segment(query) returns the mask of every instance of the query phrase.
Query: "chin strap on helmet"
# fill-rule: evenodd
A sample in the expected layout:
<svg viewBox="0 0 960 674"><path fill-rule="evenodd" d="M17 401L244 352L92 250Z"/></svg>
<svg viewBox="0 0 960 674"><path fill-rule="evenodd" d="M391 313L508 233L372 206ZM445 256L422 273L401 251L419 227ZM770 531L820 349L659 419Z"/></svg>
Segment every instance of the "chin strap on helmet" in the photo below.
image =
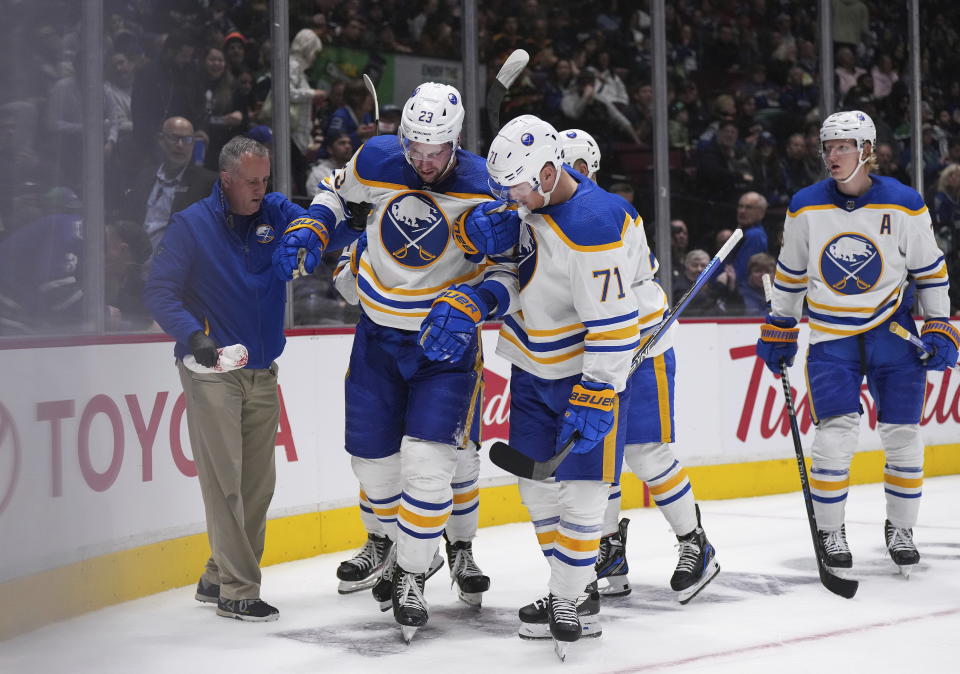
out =
<svg viewBox="0 0 960 674"><path fill-rule="evenodd" d="M855 168L847 178L838 181L839 183L844 184L848 183L853 180L862 167L867 163L868 159L864 155L864 148L862 145L859 151L859 157L857 165Z"/></svg>

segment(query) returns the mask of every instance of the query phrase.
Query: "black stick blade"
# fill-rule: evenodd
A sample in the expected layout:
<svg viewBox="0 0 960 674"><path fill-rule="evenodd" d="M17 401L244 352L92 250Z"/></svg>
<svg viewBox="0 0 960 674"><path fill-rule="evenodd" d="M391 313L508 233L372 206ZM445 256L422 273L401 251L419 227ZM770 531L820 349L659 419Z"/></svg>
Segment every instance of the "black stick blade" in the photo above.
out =
<svg viewBox="0 0 960 674"><path fill-rule="evenodd" d="M858 589L859 581L851 579L847 579L833 574L821 563L819 568L821 582L826 589L835 594L848 599L854 597Z"/></svg>
<svg viewBox="0 0 960 674"><path fill-rule="evenodd" d="M498 467L512 474L523 478L532 479L537 466L537 462L527 456L516 450L506 443L497 440L491 447L489 453L490 460Z"/></svg>

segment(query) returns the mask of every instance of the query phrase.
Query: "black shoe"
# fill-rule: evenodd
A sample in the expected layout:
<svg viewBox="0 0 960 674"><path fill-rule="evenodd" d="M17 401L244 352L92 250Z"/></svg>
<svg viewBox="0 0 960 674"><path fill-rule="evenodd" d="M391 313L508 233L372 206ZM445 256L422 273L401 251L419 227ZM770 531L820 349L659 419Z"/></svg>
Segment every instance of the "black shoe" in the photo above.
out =
<svg viewBox="0 0 960 674"><path fill-rule="evenodd" d="M845 535L845 525L841 525L839 529L831 532L819 530L818 533L824 554L824 562L826 566L834 568L852 568L852 555L849 549Z"/></svg>
<svg viewBox="0 0 960 674"><path fill-rule="evenodd" d="M278 609L259 599L241 599L233 600L220 598L218 602L217 615L244 621L261 622L276 621L280 615Z"/></svg>
<svg viewBox="0 0 960 674"><path fill-rule="evenodd" d="M397 566L394 573L392 603L395 620L402 626L409 627L420 627L427 623L429 613L429 609L424 597L424 587L426 578L424 573L410 573Z"/></svg>
<svg viewBox="0 0 960 674"><path fill-rule="evenodd" d="M355 592L375 585L386 562L394 543L387 537L369 533L367 541L355 557L340 564L337 570L337 575L339 582L338 593L345 594Z"/></svg>
<svg viewBox="0 0 960 674"><path fill-rule="evenodd" d="M889 520L886 520L884 528L886 544L890 555L895 564L899 566L905 566L914 565L919 562L920 556L913 540L912 528L898 528L893 526Z"/></svg>
<svg viewBox="0 0 960 674"><path fill-rule="evenodd" d="M599 591L602 596L613 597L627 596L631 591L627 576L629 569L625 553L627 534L627 528L630 521L627 517L619 521L618 531L614 533L601 538L595 569L599 583Z"/></svg>
<svg viewBox="0 0 960 674"><path fill-rule="evenodd" d="M208 583L201 577L198 583L195 595L195 599L200 602L207 603L218 603L220 596L220 586L216 584Z"/></svg>
<svg viewBox="0 0 960 674"><path fill-rule="evenodd" d="M473 556L471 541L460 541L452 543L446 539L445 547L452 584L457 584L458 594L461 600L470 605L481 606L482 594L490 588L490 578L482 573Z"/></svg>
<svg viewBox="0 0 960 674"><path fill-rule="evenodd" d="M575 601L561 598L550 593L548 600L547 608L549 620L549 629L552 636L557 642L573 642L579 640L582 633L582 629L577 607Z"/></svg>
<svg viewBox="0 0 960 674"><path fill-rule="evenodd" d="M697 526L693 531L683 536L678 536L679 558L675 571L670 581L671 587L678 595L678 601L682 604L686 604L694 597L716 576L720 569L716 556L715 550L708 540L700 523L700 513L698 504L696 508Z"/></svg>
<svg viewBox="0 0 960 674"><path fill-rule="evenodd" d="M519 609L519 616L521 623L518 635L523 639L549 639L552 635L549 628L549 596L537 600ZM597 583L595 582L587 586L584 593L577 599L577 612L580 620L582 637L596 637L601 635L602 629L599 619L601 596L597 590Z"/></svg>

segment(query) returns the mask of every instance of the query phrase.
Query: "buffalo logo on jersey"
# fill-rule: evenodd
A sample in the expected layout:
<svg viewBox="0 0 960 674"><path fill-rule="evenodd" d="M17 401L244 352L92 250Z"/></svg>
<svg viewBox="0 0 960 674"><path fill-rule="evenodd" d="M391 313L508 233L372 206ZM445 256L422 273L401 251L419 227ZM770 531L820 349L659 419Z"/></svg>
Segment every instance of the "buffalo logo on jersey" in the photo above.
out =
<svg viewBox="0 0 960 674"><path fill-rule="evenodd" d="M270 243L275 237L275 231L273 227L268 224L259 224L255 230L255 236L257 241L262 244Z"/></svg>
<svg viewBox="0 0 960 674"><path fill-rule="evenodd" d="M421 268L431 264L443 253L449 240L450 227L445 216L437 204L427 195L417 192L405 192L394 198L387 206L383 213L380 230L381 241L384 247L400 265L410 268Z"/></svg>
<svg viewBox="0 0 960 674"><path fill-rule="evenodd" d="M520 233L519 242L517 252L519 287L522 291L531 279L536 269L537 263L537 244L535 236L532 229L529 225L524 225Z"/></svg>
<svg viewBox="0 0 960 674"><path fill-rule="evenodd" d="M821 254L820 267L822 279L836 292L845 295L861 294L873 288L880 278L883 267L883 261L878 248L871 240L861 234L845 233L834 237L825 245Z"/></svg>

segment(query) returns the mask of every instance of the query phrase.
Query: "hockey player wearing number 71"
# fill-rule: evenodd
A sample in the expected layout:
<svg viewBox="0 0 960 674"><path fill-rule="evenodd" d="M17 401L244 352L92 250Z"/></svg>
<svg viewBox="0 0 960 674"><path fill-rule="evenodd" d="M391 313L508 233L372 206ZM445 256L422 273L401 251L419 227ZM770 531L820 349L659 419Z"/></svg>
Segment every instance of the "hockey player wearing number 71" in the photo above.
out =
<svg viewBox="0 0 960 674"><path fill-rule="evenodd" d="M762 328L756 351L774 373L792 363L797 350L798 322L806 295L811 329L807 366L810 412L817 427L812 447L811 488L814 510L827 566L849 568L853 559L845 535L844 512L849 482L849 467L858 442L861 386L864 376L877 407L878 430L885 453L884 484L886 499L885 543L890 555L905 576L920 559L911 531L917 520L922 487L924 448L919 426L924 399L927 370L942 370L956 365L960 336L949 320L948 278L943 253L937 248L927 207L918 192L892 178L869 174L875 163L876 130L870 117L859 110L832 114L822 124L820 135L822 156L830 177L796 193L790 203L784 227L784 239L773 286L771 312ZM922 362L914 346L889 332L892 321L917 334L911 314L915 289L925 321L919 338L934 354Z"/></svg>
<svg viewBox="0 0 960 674"><path fill-rule="evenodd" d="M494 196L518 203L522 224L516 250L521 311L504 317L497 352L513 364L511 375L510 444L537 461L551 457L576 432L580 437L552 480L542 481L520 479L520 492L551 570L547 596L521 609L521 636L554 639L561 658L569 642L599 634L598 595L590 588L592 610L581 621L576 602L592 582L609 485L618 479L626 425L618 423L620 410L629 402L627 379L632 354L639 341L638 304L630 288L637 274L637 257L631 253L639 243L640 220L633 208L564 166L558 133L550 124L527 114L505 124L491 144L486 163ZM431 357L431 340L443 333L436 329L425 341L425 352Z"/></svg>
<svg viewBox="0 0 960 674"><path fill-rule="evenodd" d="M676 324L661 338L631 377L630 409L624 418L627 425L624 460L637 477L647 484L660 511L668 521L678 540L679 560L670 582L680 602L684 605L700 592L720 571L715 552L700 523L700 515L689 479L670 446L674 439L674 384L676 358L672 343ZM610 487L596 569L600 596L623 596L630 593L626 547L628 518L619 521L621 489L618 481ZM636 252L640 267L639 276L631 287L639 300L641 334L649 334L667 317L668 301L660 285L654 280L659 264L649 248L641 225L639 237L643 243ZM577 129L560 131L565 163L595 181L601 158L598 144L587 132Z"/></svg>

